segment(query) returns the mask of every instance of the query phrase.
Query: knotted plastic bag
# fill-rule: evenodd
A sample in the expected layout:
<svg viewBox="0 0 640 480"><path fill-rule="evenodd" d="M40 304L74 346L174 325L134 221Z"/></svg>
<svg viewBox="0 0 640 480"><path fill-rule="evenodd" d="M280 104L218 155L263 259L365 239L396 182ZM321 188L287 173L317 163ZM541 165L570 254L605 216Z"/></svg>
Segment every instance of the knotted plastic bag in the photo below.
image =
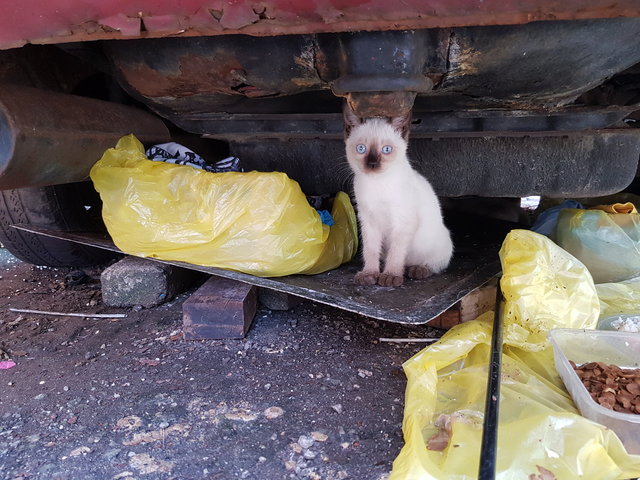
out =
<svg viewBox="0 0 640 480"><path fill-rule="evenodd" d="M133 255L235 270L259 276L281 276L298 273L312 274L335 268L353 257L357 248L357 225L354 211L347 194L341 192L335 197L332 212L334 224L331 228L323 224L317 211L311 207L298 184L282 172L211 173L191 167L151 161L145 157L143 145L132 135L121 138L115 148L109 149L90 171L91 178L103 201L103 219L116 246L124 252Z"/></svg>
<svg viewBox="0 0 640 480"><path fill-rule="evenodd" d="M507 235L500 253L503 271L502 287L504 296L504 334L496 474L496 479L544 479L571 480L581 478L593 480L626 479L640 475L640 456L628 455L621 442L612 431L580 416L555 369L552 350L543 331L556 327L593 328L598 318L599 306L593 281L583 265L544 236L528 231L516 230ZM454 327L437 342L405 362L404 369L408 379L403 427L405 445L394 463L390 480L468 480L477 478L479 464L493 317L492 311L475 320Z"/></svg>
<svg viewBox="0 0 640 480"><path fill-rule="evenodd" d="M559 215L555 239L558 244L585 264L591 273L596 283L617 282L640 275L640 213L610 213L600 210L563 209Z"/></svg>

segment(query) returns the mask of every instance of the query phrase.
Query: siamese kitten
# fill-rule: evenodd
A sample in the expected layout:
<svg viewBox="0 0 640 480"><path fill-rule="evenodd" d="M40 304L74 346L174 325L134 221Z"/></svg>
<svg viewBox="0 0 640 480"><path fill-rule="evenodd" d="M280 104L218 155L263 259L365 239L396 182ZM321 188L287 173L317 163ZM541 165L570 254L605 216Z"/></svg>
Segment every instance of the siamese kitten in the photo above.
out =
<svg viewBox="0 0 640 480"><path fill-rule="evenodd" d="M347 160L354 173L354 188L363 243L364 268L353 277L356 284L364 285L401 286L405 273L409 278L422 279L442 271L448 266L453 252L453 246L449 232L443 222L439 201L427 180L411 167L407 154L407 145L410 121L410 115L389 120L382 118L360 119L347 104L344 111ZM384 266L381 272L381 260Z"/></svg>

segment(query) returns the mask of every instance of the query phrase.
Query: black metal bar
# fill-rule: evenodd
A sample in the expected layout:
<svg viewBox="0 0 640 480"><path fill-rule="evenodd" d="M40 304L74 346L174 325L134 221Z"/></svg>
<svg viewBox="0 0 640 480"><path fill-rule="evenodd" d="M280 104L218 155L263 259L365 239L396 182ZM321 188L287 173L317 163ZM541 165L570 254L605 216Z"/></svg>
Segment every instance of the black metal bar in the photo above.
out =
<svg viewBox="0 0 640 480"><path fill-rule="evenodd" d="M497 453L498 427L501 371L503 327L502 322L502 308L501 304L502 294L499 281L496 292L496 305L494 313L494 318L490 358L484 421L480 457L479 480L494 480L495 476Z"/></svg>

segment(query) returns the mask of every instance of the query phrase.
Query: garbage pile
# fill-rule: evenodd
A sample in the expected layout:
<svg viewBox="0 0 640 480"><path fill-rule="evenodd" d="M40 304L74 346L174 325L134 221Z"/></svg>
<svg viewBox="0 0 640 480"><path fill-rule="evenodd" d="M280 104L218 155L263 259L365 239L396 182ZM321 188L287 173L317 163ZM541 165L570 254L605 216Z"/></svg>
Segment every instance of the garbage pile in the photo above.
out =
<svg viewBox="0 0 640 480"><path fill-rule="evenodd" d="M149 159L142 145L132 134L121 139L114 148L107 150L89 173L103 203L103 220L116 246L124 252L133 255L239 271L258 276L282 276L299 273L308 274L320 273L337 267L353 258L358 244L356 216L348 195L341 191L332 199L330 212L318 211L312 207L297 183L281 172L239 172L237 158L231 157L210 165L195 153L177 144L156 146L148 151Z"/></svg>
<svg viewBox="0 0 640 480"><path fill-rule="evenodd" d="M580 365L606 357L617 358L619 367L640 367L640 334L608 331L592 339L583 338L583 334L612 321L640 315L640 269L640 254L637 250L640 234L636 215L622 221L605 218L623 214L581 209L557 209L555 220L565 245L581 246L573 252L590 260L596 252L599 261L589 264L597 271L594 276L585 263L544 235L526 230L513 230L506 236L501 250L502 276L500 283L504 297L502 367L496 478L549 479L624 479L640 477L640 415L606 409L593 400L567 361L576 381L561 378L558 365L561 355L549 342L550 331L576 333L566 350L569 359ZM395 460L390 480L470 479L478 476L494 312L488 312L477 319L452 328L438 341L405 362L404 369L408 379L403 427L405 445ZM584 390L584 398L594 406L596 421L585 418L591 405L583 408L579 390ZM594 283L596 274L598 278L615 279L617 283ZM611 239L624 239L623 246L611 245ZM620 344L608 338L620 335L626 336ZM636 387L632 385L630 394L634 403Z"/></svg>

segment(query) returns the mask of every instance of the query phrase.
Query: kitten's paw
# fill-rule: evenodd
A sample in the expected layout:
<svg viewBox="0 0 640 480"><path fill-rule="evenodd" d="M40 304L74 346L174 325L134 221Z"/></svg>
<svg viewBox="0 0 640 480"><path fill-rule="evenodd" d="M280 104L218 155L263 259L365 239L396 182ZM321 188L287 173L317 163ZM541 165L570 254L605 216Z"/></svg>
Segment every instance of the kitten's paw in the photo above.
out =
<svg viewBox="0 0 640 480"><path fill-rule="evenodd" d="M432 275L431 271L428 267L420 265L413 266L409 266L407 269L407 276L412 279L424 279Z"/></svg>
<svg viewBox="0 0 640 480"><path fill-rule="evenodd" d="M395 287L403 285L403 277L398 275L394 275L389 273L381 273L378 279L378 284L382 286L389 287Z"/></svg>
<svg viewBox="0 0 640 480"><path fill-rule="evenodd" d="M379 276L379 272L371 272L359 271L354 277L354 283L361 285L374 285L377 283Z"/></svg>

